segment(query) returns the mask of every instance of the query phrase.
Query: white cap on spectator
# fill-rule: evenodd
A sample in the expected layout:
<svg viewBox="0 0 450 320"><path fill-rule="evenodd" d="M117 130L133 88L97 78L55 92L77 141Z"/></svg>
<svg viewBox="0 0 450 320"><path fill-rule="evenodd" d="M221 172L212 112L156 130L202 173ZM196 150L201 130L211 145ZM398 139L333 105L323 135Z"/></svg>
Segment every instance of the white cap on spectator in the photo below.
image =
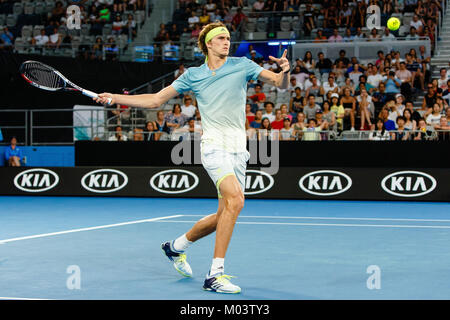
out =
<svg viewBox="0 0 450 320"><path fill-rule="evenodd" d="M339 95L337 93L333 93L332 95L331 93L331 98L335 97L338 98L339 98Z"/></svg>

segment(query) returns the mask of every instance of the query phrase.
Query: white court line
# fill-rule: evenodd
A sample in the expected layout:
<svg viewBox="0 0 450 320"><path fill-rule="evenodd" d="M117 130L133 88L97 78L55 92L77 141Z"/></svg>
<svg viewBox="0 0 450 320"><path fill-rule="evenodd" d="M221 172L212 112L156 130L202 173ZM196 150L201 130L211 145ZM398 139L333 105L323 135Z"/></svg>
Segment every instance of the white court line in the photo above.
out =
<svg viewBox="0 0 450 320"><path fill-rule="evenodd" d="M285 223L263 222L236 222L237 224L256 225L276 225L299 226L322 226L345 227L367 227L390 228L419 228L440 229L450 229L450 226L444 226L410 225L386 225L354 224L338 224L316 223ZM194 223L198 221L174 220L176 221L154 221L157 222L184 223Z"/></svg>
<svg viewBox="0 0 450 320"><path fill-rule="evenodd" d="M12 297L0 297L0 300L52 300L50 299L34 298L28 298Z"/></svg>
<svg viewBox="0 0 450 320"><path fill-rule="evenodd" d="M450 219L447 220L443 219L415 219L393 218L365 218L357 217L353 218L349 217L305 217L298 216L300 217L282 216L252 216L240 215L239 218L252 218L283 219L295 219L318 220L350 220L373 221L410 221L415 222L413 221L420 222L450 222ZM204 217L208 215L182 215L188 217Z"/></svg>
<svg viewBox="0 0 450 320"><path fill-rule="evenodd" d="M39 238L47 237L64 234L79 232L94 230L109 228L121 226L141 223L159 221L159 220L177 218L183 215L173 215L171 216L159 217L155 218L140 220L126 222L106 225L91 227L76 229L69 230L42 234L27 236L0 240L0 244L2 244L17 241Z"/></svg>

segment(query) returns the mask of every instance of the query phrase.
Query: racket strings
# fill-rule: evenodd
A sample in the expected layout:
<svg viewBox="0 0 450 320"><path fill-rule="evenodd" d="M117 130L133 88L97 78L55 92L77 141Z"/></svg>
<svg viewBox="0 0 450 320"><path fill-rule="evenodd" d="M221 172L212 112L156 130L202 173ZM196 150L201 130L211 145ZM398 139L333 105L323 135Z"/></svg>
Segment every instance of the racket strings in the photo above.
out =
<svg viewBox="0 0 450 320"><path fill-rule="evenodd" d="M23 73L27 78L33 82L42 86L54 89L58 89L64 87L65 83L58 74L55 73L53 69L47 67L39 63L28 63L23 66Z"/></svg>

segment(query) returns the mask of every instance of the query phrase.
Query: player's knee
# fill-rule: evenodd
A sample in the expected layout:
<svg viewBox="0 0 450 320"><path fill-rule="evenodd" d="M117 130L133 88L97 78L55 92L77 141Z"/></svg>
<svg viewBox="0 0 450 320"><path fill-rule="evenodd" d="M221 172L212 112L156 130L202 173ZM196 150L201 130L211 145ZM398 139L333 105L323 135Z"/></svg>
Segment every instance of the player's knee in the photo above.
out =
<svg viewBox="0 0 450 320"><path fill-rule="evenodd" d="M236 192L225 199L225 207L230 211L237 214L241 211L244 206L245 199L243 194L241 193Z"/></svg>

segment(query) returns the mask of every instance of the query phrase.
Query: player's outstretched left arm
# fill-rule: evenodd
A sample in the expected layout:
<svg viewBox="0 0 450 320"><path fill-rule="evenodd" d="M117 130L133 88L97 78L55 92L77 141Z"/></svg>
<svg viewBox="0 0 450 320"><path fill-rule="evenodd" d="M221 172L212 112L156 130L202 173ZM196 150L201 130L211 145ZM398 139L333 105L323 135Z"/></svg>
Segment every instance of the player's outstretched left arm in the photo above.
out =
<svg viewBox="0 0 450 320"><path fill-rule="evenodd" d="M289 84L290 74L290 65L289 61L286 57L287 53L287 50L285 50L280 58L276 58L272 56L269 56L270 59L275 62L281 67L282 71L279 73L275 73L269 70L263 70L260 74L258 79L264 82L266 82L281 89L287 89Z"/></svg>

